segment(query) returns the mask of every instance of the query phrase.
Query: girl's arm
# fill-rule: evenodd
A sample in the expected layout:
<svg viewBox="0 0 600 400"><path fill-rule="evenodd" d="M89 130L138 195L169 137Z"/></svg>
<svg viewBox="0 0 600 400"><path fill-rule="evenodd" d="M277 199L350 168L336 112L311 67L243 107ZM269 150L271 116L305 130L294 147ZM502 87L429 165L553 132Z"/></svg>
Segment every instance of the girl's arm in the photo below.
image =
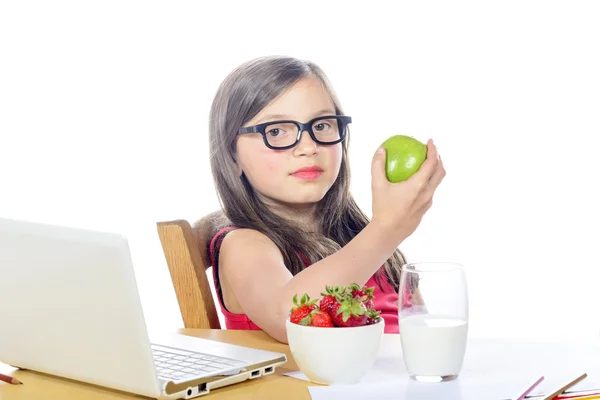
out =
<svg viewBox="0 0 600 400"><path fill-rule="evenodd" d="M257 231L246 229L239 229L228 233L221 245L219 260L219 274L223 291L233 295L242 310L229 309L233 312L242 311L256 324L278 341L287 342L285 322L292 304L292 298L296 294L308 293L311 298L317 298L327 285L345 285L355 282L363 285L385 262L397 247L395 242L381 233L381 230L371 223L341 250L301 271L293 277L284 264L282 255L277 247L268 237Z"/></svg>

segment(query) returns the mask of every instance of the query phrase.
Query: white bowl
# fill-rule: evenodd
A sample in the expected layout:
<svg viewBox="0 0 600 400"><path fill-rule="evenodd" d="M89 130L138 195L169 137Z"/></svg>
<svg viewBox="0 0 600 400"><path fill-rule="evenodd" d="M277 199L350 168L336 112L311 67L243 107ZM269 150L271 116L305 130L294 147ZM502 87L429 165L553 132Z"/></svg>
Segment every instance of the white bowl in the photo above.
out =
<svg viewBox="0 0 600 400"><path fill-rule="evenodd" d="M298 367L308 378L312 382L320 384L350 384L357 383L374 364L378 354L384 330L384 320L382 319L377 324L346 328L338 327L324 328L298 325L287 320L286 325L289 348Z"/></svg>

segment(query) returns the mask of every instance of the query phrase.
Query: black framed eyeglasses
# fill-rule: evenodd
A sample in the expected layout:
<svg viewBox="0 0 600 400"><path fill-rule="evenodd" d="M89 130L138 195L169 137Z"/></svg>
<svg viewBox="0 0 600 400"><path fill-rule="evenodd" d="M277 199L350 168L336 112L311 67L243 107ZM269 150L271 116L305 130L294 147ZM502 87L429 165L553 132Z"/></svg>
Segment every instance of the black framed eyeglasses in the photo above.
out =
<svg viewBox="0 0 600 400"><path fill-rule="evenodd" d="M305 123L291 120L281 120L268 122L248 127L241 128L236 134L260 133L266 146L271 149L278 150L290 149L298 144L304 131L307 131L315 143L322 145L333 145L341 142L346 138L348 124L352 122L351 116L337 115L332 116L323 116L315 118Z"/></svg>

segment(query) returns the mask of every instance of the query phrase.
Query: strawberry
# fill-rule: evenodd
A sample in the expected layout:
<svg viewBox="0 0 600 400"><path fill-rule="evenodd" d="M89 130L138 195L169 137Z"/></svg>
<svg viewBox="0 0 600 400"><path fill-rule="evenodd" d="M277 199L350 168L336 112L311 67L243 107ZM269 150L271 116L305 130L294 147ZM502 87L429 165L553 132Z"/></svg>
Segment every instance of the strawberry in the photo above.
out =
<svg viewBox="0 0 600 400"><path fill-rule="evenodd" d="M374 305L373 300L374 296L373 293L374 287L367 288L365 285L361 288L358 284L354 283L347 288L352 291L351 292L352 297L358 298L362 302L364 303L367 309L374 309Z"/></svg>
<svg viewBox="0 0 600 400"><path fill-rule="evenodd" d="M315 309L317 300L310 300L309 296L305 293L301 298L300 303L298 303L297 296L298 295L294 295L293 300L293 306L290 311L290 322L297 324L300 324L301 320L306 317Z"/></svg>
<svg viewBox="0 0 600 400"><path fill-rule="evenodd" d="M319 308L325 312L329 313L333 305L337 303L339 298L345 293L345 288L337 286L332 287L330 286L326 286L326 291L320 294L324 297L322 297L319 303Z"/></svg>
<svg viewBox="0 0 600 400"><path fill-rule="evenodd" d="M380 311L376 311L373 309L368 309L367 312L366 325L371 325L376 323L380 321L381 317L380 316Z"/></svg>
<svg viewBox="0 0 600 400"><path fill-rule="evenodd" d="M347 295L338 302L331 308L330 312L334 325L341 327L352 327L365 325L367 317L367 310L364 304L351 296Z"/></svg>
<svg viewBox="0 0 600 400"><path fill-rule="evenodd" d="M302 325L306 325L316 327L332 327L334 326L331 318L329 314L317 308L299 322Z"/></svg>
<svg viewBox="0 0 600 400"><path fill-rule="evenodd" d="M311 326L320 327L333 327L334 325L330 316L327 312L320 312L312 316L312 319Z"/></svg>

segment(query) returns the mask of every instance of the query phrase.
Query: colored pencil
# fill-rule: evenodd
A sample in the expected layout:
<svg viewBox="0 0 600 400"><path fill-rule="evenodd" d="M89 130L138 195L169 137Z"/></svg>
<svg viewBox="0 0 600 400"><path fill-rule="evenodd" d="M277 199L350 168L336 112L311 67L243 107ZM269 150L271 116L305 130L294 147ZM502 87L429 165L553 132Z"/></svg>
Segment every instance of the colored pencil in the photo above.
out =
<svg viewBox="0 0 600 400"><path fill-rule="evenodd" d="M563 393L568 389L585 378L587 377L587 373L583 373L583 374L568 382L564 385L553 392L549 395L543 398L542 400L551 400Z"/></svg>
<svg viewBox="0 0 600 400"><path fill-rule="evenodd" d="M540 376L539 378L527 385L525 389L512 399L513 400L524 400L528 393L529 394L543 379L544 381L544 376Z"/></svg>
<svg viewBox="0 0 600 400"><path fill-rule="evenodd" d="M17 379L10 376L6 375L0 373L0 380L8 383L17 385L20 384L24 384L18 380Z"/></svg>

